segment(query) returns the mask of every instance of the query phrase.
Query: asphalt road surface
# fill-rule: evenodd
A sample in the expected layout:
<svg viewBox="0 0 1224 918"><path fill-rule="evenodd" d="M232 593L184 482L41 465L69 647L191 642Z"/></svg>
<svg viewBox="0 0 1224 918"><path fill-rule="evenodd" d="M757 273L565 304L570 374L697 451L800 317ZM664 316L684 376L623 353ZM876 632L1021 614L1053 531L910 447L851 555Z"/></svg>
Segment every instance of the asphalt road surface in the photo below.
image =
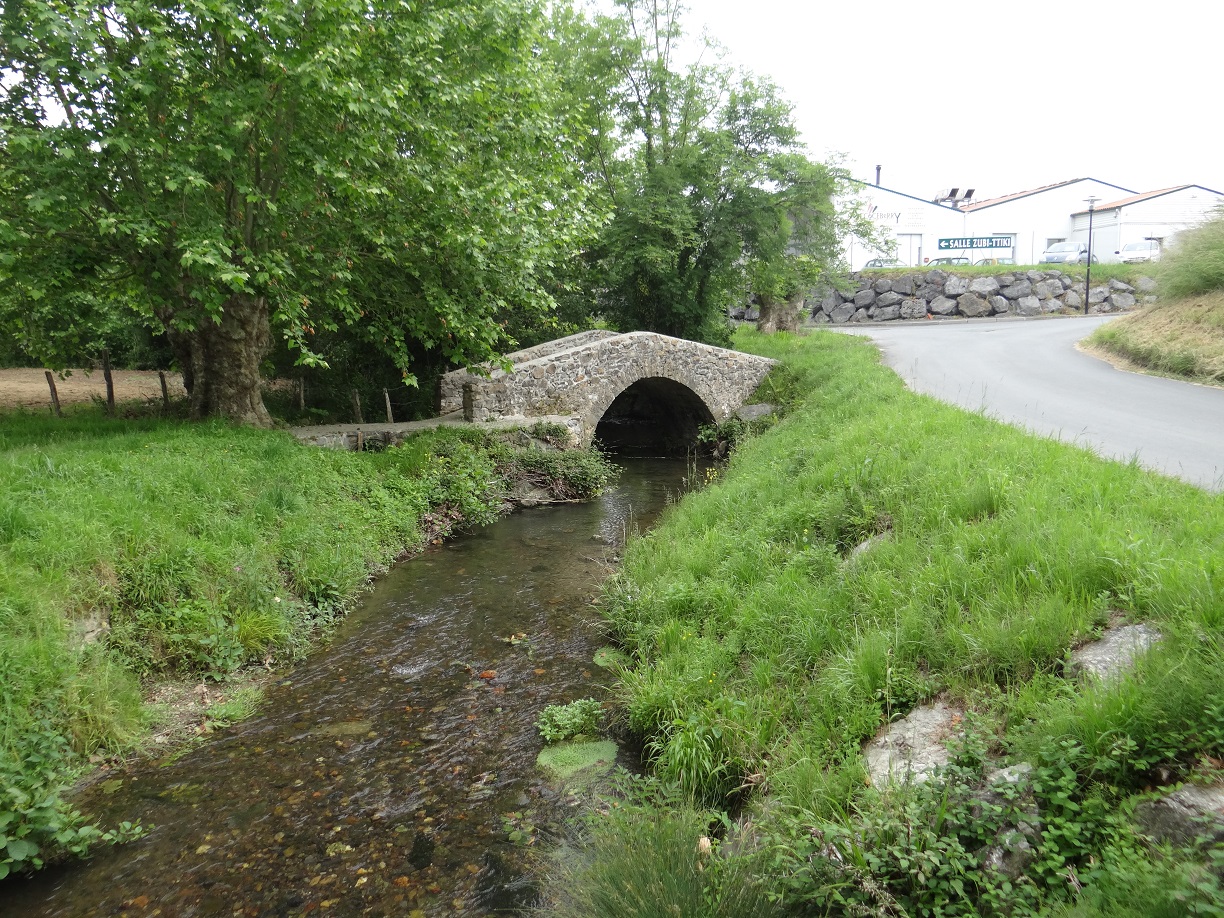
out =
<svg viewBox="0 0 1224 918"><path fill-rule="evenodd" d="M1090 448L1101 456L1127 461L1135 457L1144 466L1214 491L1224 490L1224 390L1123 371L1076 349L1074 344L1111 317L1070 317L1059 319L897 324L838 329L870 337L882 350L885 362L914 390L1038 433Z"/></svg>

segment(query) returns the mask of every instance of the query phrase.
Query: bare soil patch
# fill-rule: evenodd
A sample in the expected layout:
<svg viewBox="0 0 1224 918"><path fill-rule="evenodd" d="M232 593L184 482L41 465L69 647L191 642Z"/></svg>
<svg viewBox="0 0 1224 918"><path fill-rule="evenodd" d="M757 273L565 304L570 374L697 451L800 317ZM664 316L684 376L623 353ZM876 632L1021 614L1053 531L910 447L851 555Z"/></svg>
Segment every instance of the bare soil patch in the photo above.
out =
<svg viewBox="0 0 1224 918"><path fill-rule="evenodd" d="M0 369L0 410L49 408L51 403L49 390L43 369ZM95 398L105 400L106 392L105 381L101 370L72 370L62 377L57 374L55 380L61 405L88 403ZM116 402L153 400L161 401L161 389L157 371L113 370ZM166 373L170 398L182 398L186 395L179 373Z"/></svg>

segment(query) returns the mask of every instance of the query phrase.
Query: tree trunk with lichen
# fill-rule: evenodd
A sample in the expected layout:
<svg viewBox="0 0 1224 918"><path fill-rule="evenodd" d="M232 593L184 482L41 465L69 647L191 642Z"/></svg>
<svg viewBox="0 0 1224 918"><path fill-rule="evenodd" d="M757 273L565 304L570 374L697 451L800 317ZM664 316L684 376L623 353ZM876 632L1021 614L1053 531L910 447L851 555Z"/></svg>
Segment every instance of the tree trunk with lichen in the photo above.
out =
<svg viewBox="0 0 1224 918"><path fill-rule="evenodd" d="M205 322L193 330L171 333L172 345L182 369L192 417L198 418L216 416L259 427L270 427L274 423L262 400L260 367L270 345L271 335L267 301L260 297L236 295L227 300L218 321Z"/></svg>
<svg viewBox="0 0 1224 918"><path fill-rule="evenodd" d="M794 332L798 330L803 300L801 296L784 302L776 302L766 299L758 302L759 317L757 326L759 331L766 333L772 333L780 331L787 331Z"/></svg>

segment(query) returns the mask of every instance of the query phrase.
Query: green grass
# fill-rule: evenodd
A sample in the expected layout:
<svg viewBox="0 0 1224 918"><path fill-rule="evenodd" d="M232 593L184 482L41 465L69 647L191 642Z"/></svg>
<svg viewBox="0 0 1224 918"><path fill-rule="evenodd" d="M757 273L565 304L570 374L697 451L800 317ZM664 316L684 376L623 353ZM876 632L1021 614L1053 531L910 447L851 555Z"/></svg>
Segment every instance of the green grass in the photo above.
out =
<svg viewBox="0 0 1224 918"><path fill-rule="evenodd" d="M1163 293L1170 298L1188 297L1224 290L1224 209L1217 209L1215 217L1198 227L1179 234L1176 242L1165 254L1159 266L1159 280Z"/></svg>
<svg viewBox="0 0 1224 918"><path fill-rule="evenodd" d="M631 545L607 598L610 627L634 660L616 690L626 724L646 742L660 779L683 788L695 804L734 808L754 787L769 786L758 815L784 855L773 880L774 893L794 903L833 902L833 889L852 904L881 906L872 884L922 913L961 914L951 885L938 896L888 881L887 863L904 875L897 832L908 817L865 791L859 748L883 723L938 695L964 705L987 724L981 742L997 756L1029 756L1050 771L1045 785L1086 811L1082 819L1056 812L1033 887L1010 904L1066 901L1067 883L1056 879L1060 862L1086 873L1119 851L1134 853L1113 822L1125 799L1161 774L1184 775L1203 755L1224 755L1224 731L1213 725L1224 711L1224 499L1065 444L1045 440L908 392L865 342L832 334L763 336L740 330L739 347L784 361L785 390L806 393L788 417L769 432L745 442L716 484L673 507L660 527ZM1167 637L1134 678L1083 692L1061 676L1067 651L1117 616L1154 622ZM955 824L937 798L920 803L941 828L928 838L932 868L945 871L949 882L978 855L952 844ZM880 871L804 871L821 847L810 839L839 831L868 849L863 863ZM990 915L1010 907L984 888L964 901ZM854 835L864 823L877 826L871 838Z"/></svg>
<svg viewBox="0 0 1224 918"><path fill-rule="evenodd" d="M288 434L209 423L111 420L85 411L61 420L21 414L0 417L0 779L0 801L19 800L11 812L0 805L0 866L37 863L26 844L55 851L53 821L33 798L66 780L81 757L97 750L122 750L138 740L145 726L141 683L181 674L221 680L245 664L298 659L362 589L371 575L386 568L396 557L459 525L481 524L498 515L511 480L524 476L567 497L590 495L608 481L611 467L598 455L518 449L488 431L444 429L414 437L398 448L378 453L353 453L302 446ZM54 819L64 820L68 811L52 793ZM16 839L19 858L3 855L8 839Z"/></svg>
<svg viewBox="0 0 1224 918"><path fill-rule="evenodd" d="M1224 385L1224 292L1215 292L1157 304L1099 327L1089 339L1089 344L1151 373L1215 385Z"/></svg>

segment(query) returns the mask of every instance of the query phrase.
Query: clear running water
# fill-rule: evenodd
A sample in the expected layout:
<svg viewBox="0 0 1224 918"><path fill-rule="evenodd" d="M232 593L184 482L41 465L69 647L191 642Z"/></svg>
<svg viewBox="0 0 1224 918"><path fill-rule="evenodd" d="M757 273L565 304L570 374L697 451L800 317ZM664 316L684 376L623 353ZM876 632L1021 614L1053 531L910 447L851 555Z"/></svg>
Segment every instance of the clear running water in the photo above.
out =
<svg viewBox="0 0 1224 918"><path fill-rule="evenodd" d="M574 802L543 779L533 764L541 745L534 723L542 707L600 693L609 676L590 662L601 642L597 614L589 605L628 532L648 529L661 509L688 486L683 461L626 461L618 486L595 501L522 511L393 568L348 618L332 642L271 687L258 714L170 763L145 763L126 775L117 791L113 781L91 788L77 805L106 822L137 818L156 827L140 842L98 852L93 859L0 884L0 916L92 916L489 915L510 913L537 900L529 853L521 842L561 825ZM520 633L527 636L514 645L501 639Z"/></svg>

